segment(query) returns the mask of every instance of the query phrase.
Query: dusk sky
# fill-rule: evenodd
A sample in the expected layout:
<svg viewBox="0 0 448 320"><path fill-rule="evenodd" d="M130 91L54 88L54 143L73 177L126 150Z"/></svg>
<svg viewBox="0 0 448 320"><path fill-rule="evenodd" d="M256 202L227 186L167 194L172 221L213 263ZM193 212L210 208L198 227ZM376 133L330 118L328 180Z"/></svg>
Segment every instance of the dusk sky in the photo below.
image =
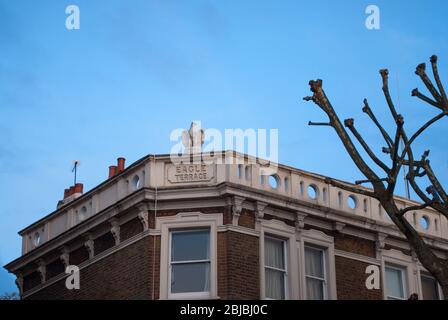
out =
<svg viewBox="0 0 448 320"><path fill-rule="evenodd" d="M21 255L21 241L18 231L55 210L57 202L73 181L72 160L81 160L78 177L87 192L107 178L108 166L115 163L117 157L124 156L129 164L149 153L169 153L173 143L169 139L172 129L189 127L191 120L201 120L203 128L279 129L279 163L349 181L364 178L350 160L333 130L327 127L308 127L308 121L327 121L325 114L311 102L306 102L301 99L310 94L308 83L311 79L323 78L325 91L342 119L354 117L359 130L379 154L383 144L377 130L361 111L363 98L368 98L371 106L393 136L394 125L382 94L379 69L389 67L392 96L405 119L405 128L411 133L438 112L409 94L416 87L427 93L414 71L418 63L428 62L431 54L438 54L441 79L448 84L448 1L398 1L331 0L327 1L209 0L176 1L172 0L82 0L60 1L0 0L0 191L2 202L0 209L0 262L2 266ZM441 181L448 186L447 119L442 119L414 144L417 155L431 148L431 162ZM380 30L370 30L365 27L366 6L375 4L380 10ZM72 4L80 8L80 30L67 30L65 8ZM0 292L15 291L14 277L0 268ZM396 191L403 195L403 182Z"/></svg>

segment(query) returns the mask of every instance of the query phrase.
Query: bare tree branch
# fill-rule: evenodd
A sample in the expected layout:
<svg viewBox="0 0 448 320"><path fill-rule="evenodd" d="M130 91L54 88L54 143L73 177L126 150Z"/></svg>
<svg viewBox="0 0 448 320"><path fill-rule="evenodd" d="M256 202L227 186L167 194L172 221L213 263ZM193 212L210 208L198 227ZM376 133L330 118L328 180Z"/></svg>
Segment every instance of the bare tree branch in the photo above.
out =
<svg viewBox="0 0 448 320"><path fill-rule="evenodd" d="M387 132L381 125L375 116L370 107L367 99L364 99L364 106L362 110L365 113L369 116L372 121L373 121L380 131L383 137L389 148L391 148L393 143L392 139L390 137Z"/></svg>
<svg viewBox="0 0 448 320"><path fill-rule="evenodd" d="M356 180L355 183L356 185L360 185L366 183L381 182L385 181L383 182L388 182L389 180L389 178L380 178L382 179L374 180L367 179L363 180Z"/></svg>
<svg viewBox="0 0 448 320"><path fill-rule="evenodd" d="M402 130L404 124L404 120L402 116L401 115L397 115L395 119L397 127L394 141L393 150L392 157L391 155L392 161L392 169L390 170L389 179L389 184L387 190L392 196L393 194L397 179L398 174L401 166L398 161L398 158L399 146L403 131Z"/></svg>
<svg viewBox="0 0 448 320"><path fill-rule="evenodd" d="M419 92L418 88L412 89L411 96L415 96L423 101L440 109L443 110L443 109L440 105L440 104L433 100L423 94Z"/></svg>
<svg viewBox="0 0 448 320"><path fill-rule="evenodd" d="M444 117L448 115L448 111L444 111L431 119L427 122L420 128L416 131L406 144L403 150L402 154L400 158L404 158L404 157L411 145L419 136L421 134L431 125L439 120Z"/></svg>
<svg viewBox="0 0 448 320"><path fill-rule="evenodd" d="M448 114L448 101L438 74L437 65L437 57L433 56L431 60L434 76L440 94L425 73L425 64L421 64L415 69L417 74L433 96L434 100L420 93L416 88L411 94L424 102L444 111L428 121L413 134L409 140L404 127L404 121L402 116L397 113L389 91L387 69L380 70L383 85L382 89L388 106L396 125L395 137L393 141L374 115L366 99L364 101L363 113L364 111L379 129L387 145L382 151L390 155L391 161L390 167L379 159L355 127L353 119L347 119L343 122L355 137L372 160L387 173L387 178L380 178L373 169L368 166L357 150L322 88L322 80L310 81L310 86L314 96L303 98L308 101L312 101L326 113L329 119L329 123L309 123L313 125L328 125L334 128L350 157L367 180L357 180L355 184L370 183L374 186L372 191L327 178L326 182L334 186L353 193L357 193L372 197L378 200L398 229L403 233L422 264L441 284L445 298L448 298L448 262L438 257L415 229L404 216L407 211L420 210L430 207L448 218L448 195L433 171L428 160L429 151L425 152L419 161L414 160L412 145L417 138L434 123L438 121ZM412 188L424 203L412 206L402 209L398 208L394 194L398 174L403 166L407 166L409 170L406 177ZM431 184L426 190L432 197L427 196L416 181L416 178L427 178ZM405 146L401 153L399 153L399 146L402 139Z"/></svg>
<svg viewBox="0 0 448 320"><path fill-rule="evenodd" d="M369 191L363 188L357 188L352 185L347 184L330 178L325 178L325 183L329 184L335 187L337 187L346 191L371 197L375 197L375 196L374 192Z"/></svg>
<svg viewBox="0 0 448 320"><path fill-rule="evenodd" d="M397 113L389 91L388 82L388 77L389 73L388 69L382 69L379 71L383 82L383 86L382 89L388 105L394 120L396 119L398 115Z"/></svg>
<svg viewBox="0 0 448 320"><path fill-rule="evenodd" d="M448 204L448 197L446 192L434 173L429 163L429 161L428 161L422 166L425 170L426 174L431 182L437 193L445 204Z"/></svg>
<svg viewBox="0 0 448 320"><path fill-rule="evenodd" d="M349 128L349 129L356 138L373 161L387 173L391 172L390 171L388 167L379 159L376 156L356 129L354 125L354 119L350 118L352 119L348 119L344 120L344 122L345 126Z"/></svg>
<svg viewBox="0 0 448 320"><path fill-rule="evenodd" d="M331 104L326 96L324 91L322 88L322 80L318 80L309 82L311 91L313 92L313 101L327 114L330 123L335 130L343 144L346 150L358 168L364 175L370 179L375 180L379 179L377 175L367 164L363 159L354 145L350 138L348 134L345 130L339 118L333 108ZM381 182L373 183L375 189L376 188L384 191L384 186Z"/></svg>
<svg viewBox="0 0 448 320"><path fill-rule="evenodd" d="M432 82L429 78L426 73L426 63L422 63L417 66L415 73L421 78L421 79L434 98L438 103L442 103L442 99L437 90L432 83Z"/></svg>
<svg viewBox="0 0 448 320"><path fill-rule="evenodd" d="M318 122L313 122L309 121L308 124L310 126L330 126L331 128L331 124L330 123Z"/></svg>
<svg viewBox="0 0 448 320"><path fill-rule="evenodd" d="M443 104L443 108L444 110L448 110L448 101L447 96L444 89L440 79L438 71L437 62L438 59L436 55L432 55L430 59L432 66L432 67L434 78L438 87L439 91L440 92Z"/></svg>
<svg viewBox="0 0 448 320"><path fill-rule="evenodd" d="M430 202L419 205L412 206L404 208L399 211L399 216L403 216L406 213L410 211L414 211L421 210L426 208L434 203L434 201L430 201Z"/></svg>

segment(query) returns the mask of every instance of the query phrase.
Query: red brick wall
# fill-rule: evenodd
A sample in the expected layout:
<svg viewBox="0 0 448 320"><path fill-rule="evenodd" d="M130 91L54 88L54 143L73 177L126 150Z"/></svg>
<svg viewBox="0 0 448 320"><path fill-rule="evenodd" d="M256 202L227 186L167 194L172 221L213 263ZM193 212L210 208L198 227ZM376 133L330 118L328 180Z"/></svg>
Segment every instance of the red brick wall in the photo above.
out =
<svg viewBox="0 0 448 320"><path fill-rule="evenodd" d="M37 271L36 271L24 276L23 283L24 291L30 290L40 284L41 280L39 275Z"/></svg>
<svg viewBox="0 0 448 320"><path fill-rule="evenodd" d="M94 240L94 254L97 255L106 250L114 246L115 244L115 240L112 235L111 232L108 232L103 235L99 237Z"/></svg>
<svg viewBox="0 0 448 320"><path fill-rule="evenodd" d="M121 241L124 241L142 232L143 232L143 226L139 219L140 218L135 218L120 226L120 237Z"/></svg>
<svg viewBox="0 0 448 320"><path fill-rule="evenodd" d="M332 235L335 239L335 249L358 254L370 257L375 257L376 253L375 242L365 239L349 235L343 234L337 232Z"/></svg>
<svg viewBox="0 0 448 320"><path fill-rule="evenodd" d="M156 238L156 253L155 261L159 261L160 241L160 237L146 237L106 257L99 261L88 266L80 271L80 290L70 290L66 289L64 279L33 294L29 299L151 299L153 291L153 267L152 269L154 239ZM159 264L157 262L154 271L156 276L154 277L155 285L154 290L158 299Z"/></svg>
<svg viewBox="0 0 448 320"><path fill-rule="evenodd" d="M69 258L69 263L72 265L78 265L85 261L89 259L89 254L87 250L84 246L82 246L77 249L71 252Z"/></svg>
<svg viewBox="0 0 448 320"><path fill-rule="evenodd" d="M259 238L254 236L230 231L218 235L218 294L221 299L260 299L259 272Z"/></svg>
<svg viewBox="0 0 448 320"><path fill-rule="evenodd" d="M346 258L338 256L335 257L336 277L337 296L338 300L375 300L382 299L382 290L368 290L365 285L365 281L369 275L365 273L366 267L370 264L360 261Z"/></svg>
<svg viewBox="0 0 448 320"><path fill-rule="evenodd" d="M240 215L238 222L239 226L242 226L247 228L254 229L255 227L255 218L254 213L248 210L243 209Z"/></svg>
<svg viewBox="0 0 448 320"><path fill-rule="evenodd" d="M124 248L81 270L81 290L68 291L65 287L65 279L51 285L32 295L30 299L159 299L160 253L160 237L148 236ZM217 250L218 266L218 296L222 299L260 299L259 237L232 231L218 232L218 246ZM338 299L382 299L382 294L380 290L366 290L365 285L367 264L359 261L335 256ZM335 248L341 250L371 257L375 256L375 246L373 241L359 238L330 231L325 232L335 237ZM121 239L125 240L143 231L140 221L136 218L121 226ZM112 234L108 233L102 237L95 239L95 255L104 250L114 245ZM85 247L81 247L70 254L70 264L78 265L89 258ZM255 219L252 212L243 210L238 225L250 228L255 227ZM41 282L36 272L24 278L25 288L29 289ZM227 222L231 223L229 208L212 208L200 211L209 213L224 212ZM52 277L62 270L59 262L55 262L47 266L47 274ZM170 211L158 212L158 216L167 215L174 215L180 211ZM152 225L155 220L152 216Z"/></svg>
<svg viewBox="0 0 448 320"><path fill-rule="evenodd" d="M64 266L61 260L59 259L57 259L47 265L46 268L46 278L49 279L50 279L64 272L65 270Z"/></svg>

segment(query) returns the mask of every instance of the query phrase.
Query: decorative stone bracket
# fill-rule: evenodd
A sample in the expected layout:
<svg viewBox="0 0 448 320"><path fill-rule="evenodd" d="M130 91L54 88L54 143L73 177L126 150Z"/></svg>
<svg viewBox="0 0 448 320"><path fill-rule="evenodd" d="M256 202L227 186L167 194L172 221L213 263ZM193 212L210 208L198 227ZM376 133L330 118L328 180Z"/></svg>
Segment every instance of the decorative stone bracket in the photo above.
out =
<svg viewBox="0 0 448 320"><path fill-rule="evenodd" d="M388 235L384 233L380 232L377 235L375 245L376 243L376 250L379 251L383 249L384 249L385 245L385 241Z"/></svg>
<svg viewBox="0 0 448 320"><path fill-rule="evenodd" d="M89 255L89 259L92 259L94 256L94 242L91 234L88 234L84 235L84 245L87 250Z"/></svg>
<svg viewBox="0 0 448 320"><path fill-rule="evenodd" d="M113 236L115 241L115 245L119 245L120 243L120 226L119 221L117 218L113 218L109 221L111 225L111 230L110 230Z"/></svg>
<svg viewBox="0 0 448 320"><path fill-rule="evenodd" d="M43 259L39 259L37 263L38 263L37 271L40 277L41 281L41 283L45 283L46 279L46 264L44 260Z"/></svg>
<svg viewBox="0 0 448 320"><path fill-rule="evenodd" d="M20 273L16 273L16 278L15 283L19 290L19 293L21 297L23 293L23 275L19 272Z"/></svg>
<svg viewBox="0 0 448 320"><path fill-rule="evenodd" d="M261 222L264 216L266 207L268 206L268 204L260 201L256 201L255 206L255 212L256 222Z"/></svg>
<svg viewBox="0 0 448 320"><path fill-rule="evenodd" d="M307 214L305 213L300 212L296 212L295 223L296 230L300 231L301 230L304 228L305 223L305 219L307 216Z"/></svg>
<svg viewBox="0 0 448 320"><path fill-rule="evenodd" d="M341 231L345 228L346 224L341 222L334 222L333 227L333 229L337 231L338 232L343 232Z"/></svg>
<svg viewBox="0 0 448 320"><path fill-rule="evenodd" d="M243 203L245 199L244 197L234 196L232 199L232 223L234 226L238 226L239 217L240 217L242 210L242 203Z"/></svg>
<svg viewBox="0 0 448 320"><path fill-rule="evenodd" d="M70 256L68 247L66 246L64 246L60 248L61 256L60 254L60 259L64 266L64 271L69 265L69 256Z"/></svg>
<svg viewBox="0 0 448 320"><path fill-rule="evenodd" d="M141 211L138 213L138 217L143 226L143 231L147 231L149 228L149 216L148 209L147 205L139 205L138 208Z"/></svg>

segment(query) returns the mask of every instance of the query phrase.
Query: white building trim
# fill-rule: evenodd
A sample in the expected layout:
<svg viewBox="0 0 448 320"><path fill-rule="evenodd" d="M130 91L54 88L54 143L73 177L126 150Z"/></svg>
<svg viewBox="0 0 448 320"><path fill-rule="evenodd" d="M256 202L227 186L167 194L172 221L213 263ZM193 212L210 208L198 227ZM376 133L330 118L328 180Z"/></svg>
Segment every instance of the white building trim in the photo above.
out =
<svg viewBox="0 0 448 320"><path fill-rule="evenodd" d="M273 219L271 220L264 220L260 222L260 249L259 253L260 269L260 299L266 299L265 278L265 236L270 236L276 238L282 239L286 241L285 249L287 272L287 282L285 288L285 299L298 299L299 297L298 258L296 248L296 243L295 228L288 225L282 221Z"/></svg>
<svg viewBox="0 0 448 320"><path fill-rule="evenodd" d="M321 231L312 229L310 230L301 230L299 233L299 240L297 248L299 253L299 264L302 284L300 294L300 299L307 299L306 290L305 265L305 247L307 246L316 247L324 250L326 279L326 290L325 299L332 300L337 299L336 282L335 259L334 238Z"/></svg>
<svg viewBox="0 0 448 320"><path fill-rule="evenodd" d="M200 212L182 212L172 216L156 217L156 231L160 231L161 236L160 277L160 286L159 299L218 299L217 288L217 231L218 227L223 225L223 213L211 214L204 214ZM209 228L210 232L210 291L206 294L170 294L170 289L169 276L171 268L169 263L170 243L170 230L177 229L189 229L191 228Z"/></svg>

